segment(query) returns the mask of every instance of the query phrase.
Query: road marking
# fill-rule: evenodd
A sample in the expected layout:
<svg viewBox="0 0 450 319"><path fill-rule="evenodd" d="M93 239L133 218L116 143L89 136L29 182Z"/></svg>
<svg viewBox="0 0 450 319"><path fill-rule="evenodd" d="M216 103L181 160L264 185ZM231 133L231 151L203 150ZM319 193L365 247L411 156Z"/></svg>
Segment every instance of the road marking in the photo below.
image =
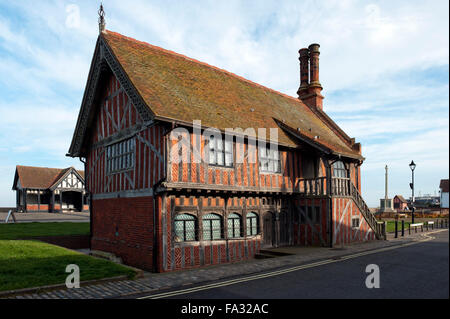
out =
<svg viewBox="0 0 450 319"><path fill-rule="evenodd" d="M280 270L262 274L249 276L244 278L239 278L211 284L163 293L140 297L136 299L159 299L164 298L206 290L222 287L244 282L267 278L301 270L317 267L324 265L343 261L363 256L392 250L406 247L428 241L435 239L435 237L428 236L431 234L441 232L446 230L440 230L427 234L423 234L426 238L411 242L394 246L382 248L340 257L339 259L328 259L304 265L297 266L282 270Z"/></svg>

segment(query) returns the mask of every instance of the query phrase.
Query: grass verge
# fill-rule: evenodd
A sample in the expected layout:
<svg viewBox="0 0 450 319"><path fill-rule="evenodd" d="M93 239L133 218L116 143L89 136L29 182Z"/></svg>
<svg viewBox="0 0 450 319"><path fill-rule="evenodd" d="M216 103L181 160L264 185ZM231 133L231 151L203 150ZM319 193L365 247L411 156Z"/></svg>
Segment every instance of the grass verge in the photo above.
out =
<svg viewBox="0 0 450 319"><path fill-rule="evenodd" d="M61 284L65 283L66 278L69 274L65 272L66 266L70 264L75 264L79 266L80 270L80 281L99 279L125 275L129 278L134 278L136 274L134 270L109 261L96 258L57 246L44 243L38 241L16 240L0 240L0 291L37 287L46 285Z"/></svg>
<svg viewBox="0 0 450 319"><path fill-rule="evenodd" d="M36 222L32 223L0 224L0 240L5 240L24 239L32 237L49 236L78 235L88 235L90 231L90 223L85 222L83 223L61 222L40 223Z"/></svg>

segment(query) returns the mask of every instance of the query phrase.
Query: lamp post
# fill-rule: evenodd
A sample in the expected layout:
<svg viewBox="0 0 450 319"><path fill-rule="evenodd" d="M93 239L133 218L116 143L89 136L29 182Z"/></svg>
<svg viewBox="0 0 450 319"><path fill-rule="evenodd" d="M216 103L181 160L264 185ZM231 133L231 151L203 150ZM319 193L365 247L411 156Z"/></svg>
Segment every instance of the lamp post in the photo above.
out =
<svg viewBox="0 0 450 319"><path fill-rule="evenodd" d="M410 186L412 190L412 202L411 200L412 208L412 224L414 224L414 214L415 210L414 203L414 171L416 167L416 163L415 165L414 161L410 161L412 162L409 165L409 166L412 172L412 183L410 183Z"/></svg>

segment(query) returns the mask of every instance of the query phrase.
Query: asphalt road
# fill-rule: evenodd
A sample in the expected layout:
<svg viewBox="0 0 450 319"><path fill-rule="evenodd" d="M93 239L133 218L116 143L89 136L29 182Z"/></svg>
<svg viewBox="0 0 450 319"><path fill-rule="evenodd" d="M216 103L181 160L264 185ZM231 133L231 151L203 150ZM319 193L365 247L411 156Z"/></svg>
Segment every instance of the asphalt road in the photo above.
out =
<svg viewBox="0 0 450 319"><path fill-rule="evenodd" d="M432 234L433 240L422 242L409 246L324 264L314 267L298 270L283 274L209 289L179 294L175 291L171 296L164 296L168 298L181 299L267 299L336 298L449 298L449 235L448 231ZM367 289L365 282L368 275L365 268L370 264L375 264L379 266L380 276L380 288Z"/></svg>

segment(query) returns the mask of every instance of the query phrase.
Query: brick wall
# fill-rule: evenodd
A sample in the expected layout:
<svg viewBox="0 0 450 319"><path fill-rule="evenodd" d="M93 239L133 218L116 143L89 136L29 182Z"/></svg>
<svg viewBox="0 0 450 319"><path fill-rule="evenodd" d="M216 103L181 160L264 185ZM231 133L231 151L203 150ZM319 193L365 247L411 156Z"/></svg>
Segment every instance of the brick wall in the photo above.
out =
<svg viewBox="0 0 450 319"><path fill-rule="evenodd" d="M152 271L153 247L153 197L135 197L133 198L119 198L96 200L92 200L92 218L93 236L91 240L92 249L104 251L112 253L121 258L125 264Z"/></svg>

